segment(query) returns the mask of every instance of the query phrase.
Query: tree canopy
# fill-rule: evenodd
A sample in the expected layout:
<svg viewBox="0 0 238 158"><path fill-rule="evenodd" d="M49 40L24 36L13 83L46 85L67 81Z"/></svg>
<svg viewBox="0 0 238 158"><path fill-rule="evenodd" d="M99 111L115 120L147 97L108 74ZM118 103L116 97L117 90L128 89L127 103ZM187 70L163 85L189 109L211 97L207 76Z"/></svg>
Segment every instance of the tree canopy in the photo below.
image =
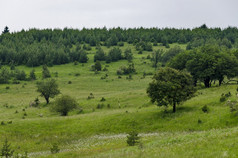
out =
<svg viewBox="0 0 238 158"><path fill-rule="evenodd" d="M206 46L199 47L190 51L180 53L171 60L171 62L167 65L173 68L181 70L185 69L189 71L193 77L195 86L198 80L204 83L205 87L210 87L212 82L213 81L218 80L220 86L223 81L225 77L231 78L237 76L238 74L238 61L235 55L229 51L227 50L221 50L218 46L210 45L204 45Z"/></svg>
<svg viewBox="0 0 238 158"><path fill-rule="evenodd" d="M53 98L60 93L60 91L58 87L58 83L57 85L56 80L52 79L48 80L46 80L38 82L37 83L37 92L39 92L41 96L45 98L47 105L49 102L49 98Z"/></svg>
<svg viewBox="0 0 238 158"><path fill-rule="evenodd" d="M211 28L202 26L192 29L185 29L165 28L161 29L157 28L132 28L124 29L119 27L107 29L108 28L81 29L83 30L65 28L63 29L43 29L41 30L37 29L23 30L19 32L7 33L10 30L6 27L0 37L0 60L3 65L9 64L12 62L17 65L37 66L46 64L47 65L54 65L63 64L76 61L81 62L87 62L87 51L91 50L91 46L96 46L100 45L109 47L116 46L120 43L127 42L134 45L138 51L153 51L152 43L156 44L161 43L168 48L170 43L180 43L182 44L189 43L187 49L193 49L210 43L214 43L220 46L230 48L238 42L238 29L235 27L229 27L224 29L218 28ZM108 61L112 60L112 61L116 60L114 55L108 57ZM102 59L94 59L98 61ZM102 60L107 60L103 58Z"/></svg>
<svg viewBox="0 0 238 158"><path fill-rule="evenodd" d="M149 85L147 89L147 93L149 97L150 97L152 102L156 102L158 106L165 106L172 105L173 107L173 112L176 112L176 105L191 98L195 92L196 91L193 85L193 80L191 75L185 72L180 71L172 68L166 67L164 68L160 68L157 73L153 76L153 80Z"/></svg>

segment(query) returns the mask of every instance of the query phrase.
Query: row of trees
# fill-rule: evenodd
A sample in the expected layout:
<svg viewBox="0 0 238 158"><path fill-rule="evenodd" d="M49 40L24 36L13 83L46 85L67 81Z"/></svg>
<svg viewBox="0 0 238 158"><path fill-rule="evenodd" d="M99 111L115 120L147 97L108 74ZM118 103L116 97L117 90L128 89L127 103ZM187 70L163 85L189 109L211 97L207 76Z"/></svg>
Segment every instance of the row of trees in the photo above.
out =
<svg viewBox="0 0 238 158"><path fill-rule="evenodd" d="M13 33L10 35L8 35L9 30L8 28L4 30L0 38L0 42L1 42L7 39L17 41L21 40L25 43L31 44L35 42L46 41L56 43L61 43L67 47L75 44L79 42L89 43L91 46L95 46L101 42L102 42L106 45L115 46L121 41L131 43L143 41L145 42L170 43L186 43L196 39L202 39L206 40L212 38L216 40L226 38L233 44L238 37L238 29L235 27L229 27L225 29L217 28L209 28L205 25L201 25L203 26L192 29L185 29L165 28L161 29L157 28L134 28L124 29L119 27L107 29L106 27L102 28L98 28L90 29L83 28L82 30L74 29L70 29L66 28L62 30L60 29L47 29L41 30L35 29L31 29L27 31L23 30L20 32Z"/></svg>
<svg viewBox="0 0 238 158"><path fill-rule="evenodd" d="M50 65L64 64L69 62L78 61L83 63L88 61L86 51L91 49L90 46L102 45L109 46L115 46L123 44L123 42L133 43L135 47L138 51L152 51L152 44L162 43L164 46L168 46L168 43L185 43L189 42L187 49L192 49L205 44L203 43L216 43L221 46L231 47L238 43L238 29L236 28L229 27L223 30L219 28L209 28L204 25L201 27L192 29L172 29L166 28L162 29L154 28L137 28L129 29L115 28L109 29L105 28L85 29L80 30L74 29L68 29L66 28L62 30L58 29L43 29L45 30L32 29L25 31L10 33L8 28L5 28L0 37L0 62L3 64L15 63L17 65L37 66L45 64ZM115 59L108 58L108 61Z"/></svg>
<svg viewBox="0 0 238 158"><path fill-rule="evenodd" d="M36 79L35 72L34 70L31 71L29 75L30 76L27 76L24 70L14 69L16 70L9 70L6 68L2 68L0 72L0 84L4 84L9 83L9 80L13 79L13 83L18 84L19 82L17 81L21 81L34 80Z"/></svg>
<svg viewBox="0 0 238 158"><path fill-rule="evenodd" d="M108 54L105 53L103 49L99 48L98 49L95 54L94 56L94 60L95 62L98 61L106 61L108 63L113 62L123 59L129 60L127 61L131 62L133 58L133 55L131 49L127 49L124 51L124 55L122 54L122 50L118 47L113 47L109 52Z"/></svg>

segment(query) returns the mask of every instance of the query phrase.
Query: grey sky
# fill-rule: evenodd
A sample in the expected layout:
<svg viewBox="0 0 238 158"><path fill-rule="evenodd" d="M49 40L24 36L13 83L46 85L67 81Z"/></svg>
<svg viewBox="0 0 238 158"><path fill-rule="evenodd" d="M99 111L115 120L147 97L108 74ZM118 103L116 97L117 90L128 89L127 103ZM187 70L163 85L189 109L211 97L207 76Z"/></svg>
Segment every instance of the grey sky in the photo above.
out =
<svg viewBox="0 0 238 158"><path fill-rule="evenodd" d="M124 28L127 27L160 27L193 28L205 23L210 27L217 27L238 26L238 0L0 0L0 30L4 28L7 24L11 31L20 31L21 29L38 28L62 28L66 27L73 28L79 28L104 27L102 26L111 27L115 27L119 26Z"/></svg>

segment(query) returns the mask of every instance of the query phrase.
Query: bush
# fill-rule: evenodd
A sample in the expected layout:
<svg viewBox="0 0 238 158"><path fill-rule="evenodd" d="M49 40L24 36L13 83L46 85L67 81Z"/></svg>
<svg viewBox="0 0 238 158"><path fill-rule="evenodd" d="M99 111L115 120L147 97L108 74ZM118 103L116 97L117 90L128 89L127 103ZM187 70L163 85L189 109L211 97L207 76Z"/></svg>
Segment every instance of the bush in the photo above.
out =
<svg viewBox="0 0 238 158"><path fill-rule="evenodd" d="M125 74L123 75L134 73L136 72L136 70L133 63L129 63L127 67L125 66L121 66L117 71L117 75L122 75Z"/></svg>
<svg viewBox="0 0 238 158"><path fill-rule="evenodd" d="M205 105L202 107L202 111L205 113L208 113L209 111L209 109L207 105Z"/></svg>
<svg viewBox="0 0 238 158"><path fill-rule="evenodd" d="M106 100L103 96L100 101L102 101L100 102L106 101Z"/></svg>
<svg viewBox="0 0 238 158"><path fill-rule="evenodd" d="M136 131L132 131L128 133L127 140L127 144L130 146L134 146L139 143L139 141L140 137L139 137L137 132Z"/></svg>
<svg viewBox="0 0 238 158"><path fill-rule="evenodd" d="M74 77L75 75L76 77L81 75L79 74L81 73L75 73Z"/></svg>
<svg viewBox="0 0 238 158"><path fill-rule="evenodd" d="M198 124L201 124L202 122L202 120L200 119L198 119Z"/></svg>
<svg viewBox="0 0 238 158"><path fill-rule="evenodd" d="M96 106L97 109L102 109L104 106L104 104L97 104L97 108Z"/></svg>
<svg viewBox="0 0 238 158"><path fill-rule="evenodd" d="M9 141L6 139L5 140L3 146L0 152L0 156L2 157L6 157L6 158L14 156L13 155L14 151L11 147L11 144L7 142Z"/></svg>
<svg viewBox="0 0 238 158"><path fill-rule="evenodd" d="M78 104L77 103L75 99L67 95L62 95L61 97L56 99L54 108L53 110L60 113L63 116L67 116L68 112L76 108Z"/></svg>
<svg viewBox="0 0 238 158"><path fill-rule="evenodd" d="M97 60L94 66L94 69L97 71L101 71L102 67L100 61Z"/></svg>
<svg viewBox="0 0 238 158"><path fill-rule="evenodd" d="M40 103L40 102L38 98L37 96L33 102L30 102L30 107L38 107Z"/></svg>
<svg viewBox="0 0 238 158"><path fill-rule="evenodd" d="M45 79L46 78L50 78L51 76L50 71L49 71L47 66L45 65L43 65L42 70L42 78Z"/></svg>
<svg viewBox="0 0 238 158"><path fill-rule="evenodd" d="M223 93L222 93L220 98L220 102L224 102L225 101L230 97L231 97L231 93L229 92L225 94Z"/></svg>
<svg viewBox="0 0 238 158"><path fill-rule="evenodd" d="M52 147L50 149L51 153L54 154L59 152L60 150L57 143L52 144Z"/></svg>
<svg viewBox="0 0 238 158"><path fill-rule="evenodd" d="M87 99L89 100L90 99L94 99L94 97L93 93L90 93L90 94Z"/></svg>

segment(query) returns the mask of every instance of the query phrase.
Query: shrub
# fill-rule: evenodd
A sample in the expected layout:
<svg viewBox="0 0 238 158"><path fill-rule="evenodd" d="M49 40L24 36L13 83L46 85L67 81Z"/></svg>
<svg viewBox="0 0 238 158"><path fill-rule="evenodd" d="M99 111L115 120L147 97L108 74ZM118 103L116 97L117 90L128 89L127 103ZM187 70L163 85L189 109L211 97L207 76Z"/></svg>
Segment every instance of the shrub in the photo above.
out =
<svg viewBox="0 0 238 158"><path fill-rule="evenodd" d="M47 66L45 65L43 65L42 70L42 78L45 79L46 78L50 78L51 76L50 71L49 71Z"/></svg>
<svg viewBox="0 0 238 158"><path fill-rule="evenodd" d="M35 70L33 68L30 73L30 78L31 80L35 80L36 79Z"/></svg>
<svg viewBox="0 0 238 158"><path fill-rule="evenodd" d="M90 94L87 99L89 100L90 99L94 99L94 97L93 93L90 93Z"/></svg>
<svg viewBox="0 0 238 158"><path fill-rule="evenodd" d="M227 98L223 95L225 94L222 94L220 98L220 102L222 102L226 101Z"/></svg>
<svg viewBox="0 0 238 158"><path fill-rule="evenodd" d="M33 107L39 107L37 106L41 103L40 102L38 98L37 96L34 101L29 103L31 104L28 106Z"/></svg>
<svg viewBox="0 0 238 158"><path fill-rule="evenodd" d="M122 75L125 74L123 75L134 73L136 72L136 70L133 63L129 63L127 67L125 66L121 66L117 71L117 75Z"/></svg>
<svg viewBox="0 0 238 158"><path fill-rule="evenodd" d="M60 113L63 116L67 116L68 112L76 108L78 104L77 103L75 99L67 95L62 95L62 96L56 99L55 103L54 108L53 110Z"/></svg>
<svg viewBox="0 0 238 158"><path fill-rule="evenodd" d="M104 104L97 104L97 108L96 106L97 109L102 109L104 106Z"/></svg>
<svg viewBox="0 0 238 158"><path fill-rule="evenodd" d="M78 65L78 61L74 61L74 65Z"/></svg>
<svg viewBox="0 0 238 158"><path fill-rule="evenodd" d="M118 42L117 45L121 47L124 46L124 42Z"/></svg>
<svg viewBox="0 0 238 158"><path fill-rule="evenodd" d="M78 76L80 76L80 73L75 73L76 78Z"/></svg>
<svg viewBox="0 0 238 158"><path fill-rule="evenodd" d="M106 100L103 96L100 101L102 101L100 102L106 101Z"/></svg>
<svg viewBox="0 0 238 158"><path fill-rule="evenodd" d="M102 67L100 61L97 60L94 66L94 69L97 71L101 71Z"/></svg>
<svg viewBox="0 0 238 158"><path fill-rule="evenodd" d="M202 122L202 120L198 119L198 124L201 124Z"/></svg>
<svg viewBox="0 0 238 158"><path fill-rule="evenodd" d="M68 81L68 84L72 84L72 81Z"/></svg>
<svg viewBox="0 0 238 158"><path fill-rule="evenodd" d="M139 137L137 132L136 131L132 131L128 133L127 140L127 144L130 146L134 146L139 143L139 141L140 137Z"/></svg>
<svg viewBox="0 0 238 158"><path fill-rule="evenodd" d="M50 149L51 153L54 154L59 152L60 150L57 143L52 144L52 147Z"/></svg>
<svg viewBox="0 0 238 158"><path fill-rule="evenodd" d="M223 93L222 93L220 98L220 102L224 102L225 101L230 97L231 97L231 93L229 92L225 94Z"/></svg>
<svg viewBox="0 0 238 158"><path fill-rule="evenodd" d="M209 111L209 109L207 105L205 105L202 107L202 111L205 113L208 113Z"/></svg>
<svg viewBox="0 0 238 158"><path fill-rule="evenodd" d="M1 150L0 156L3 157L7 157L5 158L12 157L14 152L15 151L11 148L11 144L7 142L9 141L6 139L5 140L3 146Z"/></svg>
<svg viewBox="0 0 238 158"><path fill-rule="evenodd" d="M107 71L109 70L105 67L104 66L103 71Z"/></svg>
<svg viewBox="0 0 238 158"><path fill-rule="evenodd" d="M117 70L117 75L123 75L123 71L120 69Z"/></svg>

